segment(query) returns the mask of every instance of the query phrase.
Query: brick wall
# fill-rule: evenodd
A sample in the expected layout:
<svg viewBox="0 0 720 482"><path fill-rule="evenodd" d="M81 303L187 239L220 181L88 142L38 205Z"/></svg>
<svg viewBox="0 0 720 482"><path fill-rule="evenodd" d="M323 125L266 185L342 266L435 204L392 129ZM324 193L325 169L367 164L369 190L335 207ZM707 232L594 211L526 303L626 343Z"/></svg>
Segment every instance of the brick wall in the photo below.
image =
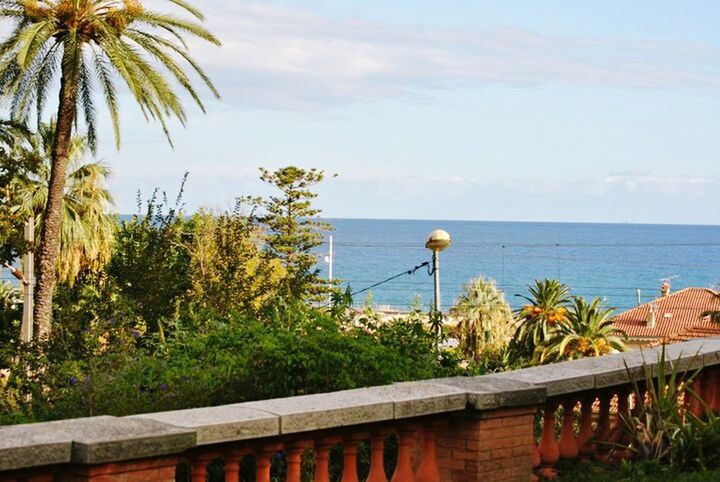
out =
<svg viewBox="0 0 720 482"><path fill-rule="evenodd" d="M504 409L452 417L446 429L438 434L437 447L437 458L442 480L450 482L503 481L518 481L527 482L534 479L532 472L532 456L535 407Z"/></svg>

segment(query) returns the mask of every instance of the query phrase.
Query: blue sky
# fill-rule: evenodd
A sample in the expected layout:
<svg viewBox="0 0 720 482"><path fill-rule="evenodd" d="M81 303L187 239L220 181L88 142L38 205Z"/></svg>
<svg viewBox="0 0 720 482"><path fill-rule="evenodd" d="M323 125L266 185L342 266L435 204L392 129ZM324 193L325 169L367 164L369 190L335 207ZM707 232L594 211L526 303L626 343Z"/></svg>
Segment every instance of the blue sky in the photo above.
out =
<svg viewBox="0 0 720 482"><path fill-rule="evenodd" d="M209 26L225 44L220 50L197 44L193 50L221 89L222 101L208 100L207 116L193 110L188 128L173 127L176 148L170 149L156 126L146 124L127 98L124 103L124 145L117 153L105 124L101 157L114 169L111 185L120 212L134 212L137 190L148 193L156 186L174 193L185 170L191 172L184 199L190 209L200 206L229 207L235 196L267 192L257 180L258 166L273 168L290 164L324 169L339 176L320 187L319 206L334 217L674 223L719 223L720 188L720 1L614 1L414 0L374 1L322 0L271 1L203 0ZM151 0L165 10L168 2Z"/></svg>

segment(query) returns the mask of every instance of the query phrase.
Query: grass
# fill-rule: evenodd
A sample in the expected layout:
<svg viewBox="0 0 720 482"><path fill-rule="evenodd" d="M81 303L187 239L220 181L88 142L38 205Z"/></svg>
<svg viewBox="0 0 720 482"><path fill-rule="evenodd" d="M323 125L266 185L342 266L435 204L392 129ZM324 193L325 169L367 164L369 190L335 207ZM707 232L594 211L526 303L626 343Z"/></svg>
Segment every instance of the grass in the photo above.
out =
<svg viewBox="0 0 720 482"><path fill-rule="evenodd" d="M575 482L637 481L650 482L664 482L670 480L674 482L707 482L720 480L720 470L714 470L682 473L670 466L647 462L628 462L612 465L594 462L573 461L561 462L557 466L560 477L559 481Z"/></svg>

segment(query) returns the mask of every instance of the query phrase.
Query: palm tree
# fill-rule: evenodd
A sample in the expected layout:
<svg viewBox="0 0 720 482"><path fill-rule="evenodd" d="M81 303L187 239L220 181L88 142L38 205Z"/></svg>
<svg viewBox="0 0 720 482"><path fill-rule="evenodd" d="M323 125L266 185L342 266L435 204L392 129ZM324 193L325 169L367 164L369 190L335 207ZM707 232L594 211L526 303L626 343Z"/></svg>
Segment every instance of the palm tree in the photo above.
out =
<svg viewBox="0 0 720 482"><path fill-rule="evenodd" d="M83 159L89 150L87 137L77 135L72 139L69 154L69 169L62 201L60 241L57 262L57 279L72 284L81 271L99 269L109 261L113 242L116 224L115 216L107 212L107 207L113 203L112 197L105 185L110 172L108 167L99 162L84 163ZM55 131L55 123L41 123L37 133L30 138L30 149L17 155L34 158L33 171L26 176L15 181L15 213L23 218L33 216L36 220L36 231L41 231L43 223L43 211L47 201Z"/></svg>
<svg viewBox="0 0 720 482"><path fill-rule="evenodd" d="M479 277L470 281L465 287L464 291L456 301L450 312L451 316L457 321L455 335L458 339L460 348L467 356L477 359L481 353L489 349L499 349L506 345L512 332L513 320L513 314L503 294L496 286L493 280Z"/></svg>
<svg viewBox="0 0 720 482"><path fill-rule="evenodd" d="M531 296L523 296L528 302L518 312L519 324L514 337L515 342L527 356L531 354L540 343L547 339L549 332L557 324L566 320L567 310L566 306L570 302L569 287L557 280L551 279L536 280L534 285L528 287Z"/></svg>
<svg viewBox="0 0 720 482"><path fill-rule="evenodd" d="M219 45L219 41L199 23L203 21L202 14L183 0L167 0L195 18L191 21L146 9L139 0L0 0L0 16L14 22L14 27L5 41L0 44L0 91L9 97L13 119L25 121L34 107L39 121L45 109L50 91L59 73L59 86L56 131L52 150L49 186L37 258L38 271L35 315L39 336L48 336L50 329L53 287L56 281L56 257L60 240L62 203L74 128L81 111L88 130L88 144L93 151L96 146L96 115L94 91L100 89L110 114L118 149L120 144L119 116L116 77L121 78L147 118L159 121L167 136L167 119L175 117L185 124L186 114L179 98L167 77L168 73L203 109L203 105L188 76L180 65L184 60L217 97L217 92L206 75L189 54L185 37L194 37Z"/></svg>
<svg viewBox="0 0 720 482"><path fill-rule="evenodd" d="M614 327L612 316L614 312L613 308L606 309L601 306L601 299L597 298L588 303L583 297L575 297L564 321L554 325L547 340L536 347L535 359L541 363L549 361L554 361L604 355L614 351L625 351L627 336L624 331Z"/></svg>

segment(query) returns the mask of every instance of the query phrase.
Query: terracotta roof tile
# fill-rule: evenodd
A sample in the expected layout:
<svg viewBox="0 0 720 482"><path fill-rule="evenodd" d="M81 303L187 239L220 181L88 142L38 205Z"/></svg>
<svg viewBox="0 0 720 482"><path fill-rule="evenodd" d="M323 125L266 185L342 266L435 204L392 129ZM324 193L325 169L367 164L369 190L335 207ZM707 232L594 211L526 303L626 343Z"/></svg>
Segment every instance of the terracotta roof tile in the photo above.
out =
<svg viewBox="0 0 720 482"><path fill-rule="evenodd" d="M712 322L706 317L702 318L702 313L709 310L720 310L720 298L718 292L705 288L687 288L619 314L615 317L615 326L625 331L630 338L639 339L655 339L659 338L680 340L710 336L720 336L720 326ZM648 327L646 320L652 303L657 303L658 307L655 327Z"/></svg>

